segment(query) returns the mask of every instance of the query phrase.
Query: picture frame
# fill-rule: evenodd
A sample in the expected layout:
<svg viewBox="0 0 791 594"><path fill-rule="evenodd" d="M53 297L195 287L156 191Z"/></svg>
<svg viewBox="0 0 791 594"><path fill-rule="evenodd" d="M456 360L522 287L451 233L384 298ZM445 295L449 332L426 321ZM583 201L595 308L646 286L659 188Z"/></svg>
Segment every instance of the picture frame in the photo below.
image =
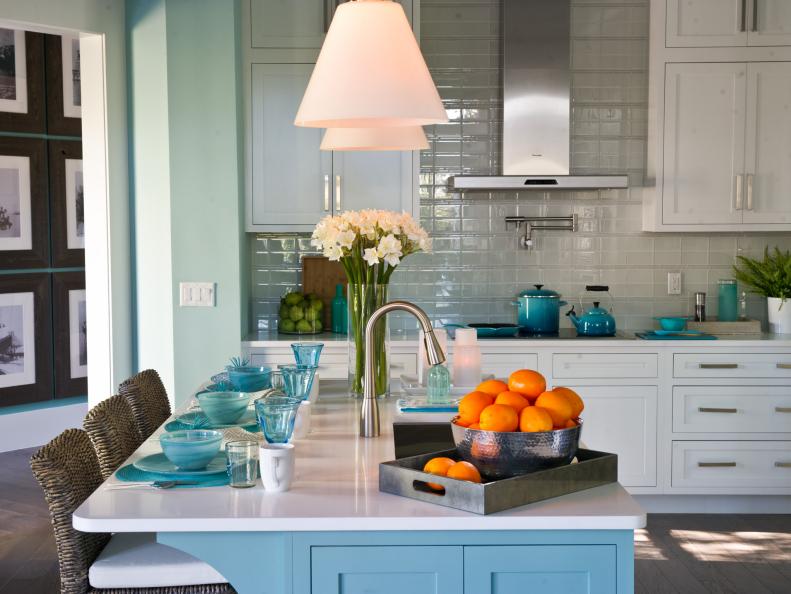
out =
<svg viewBox="0 0 791 594"><path fill-rule="evenodd" d="M49 229L47 199L46 164L46 141L42 139L0 136L0 269L39 268L49 266Z"/></svg>
<svg viewBox="0 0 791 594"><path fill-rule="evenodd" d="M52 359L51 292L49 275L41 273L0 275L0 373L0 407L48 400L52 398Z"/></svg>
<svg viewBox="0 0 791 594"><path fill-rule="evenodd" d="M81 133L82 122L81 117L81 98L79 52L79 38L75 36L45 35L47 97L47 128L49 134L56 135L79 137Z"/></svg>
<svg viewBox="0 0 791 594"><path fill-rule="evenodd" d="M87 343L85 281L84 272L55 272L53 276L54 343L55 363L54 394L55 398L82 396L87 395Z"/></svg>
<svg viewBox="0 0 791 594"><path fill-rule="evenodd" d="M44 38L43 34L0 28L0 131L7 132L44 133L46 124L44 92L45 73L44 68Z"/></svg>
<svg viewBox="0 0 791 594"><path fill-rule="evenodd" d="M80 141L49 141L49 172L50 176L52 261L54 267L69 267L84 266L84 215L82 163L82 146Z"/></svg>

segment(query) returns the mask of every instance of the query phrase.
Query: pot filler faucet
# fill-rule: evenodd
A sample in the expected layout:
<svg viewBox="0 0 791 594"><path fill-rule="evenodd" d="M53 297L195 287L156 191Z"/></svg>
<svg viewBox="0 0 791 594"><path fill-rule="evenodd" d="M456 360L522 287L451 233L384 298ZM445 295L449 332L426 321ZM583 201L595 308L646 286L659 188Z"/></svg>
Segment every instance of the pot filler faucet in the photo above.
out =
<svg viewBox="0 0 791 594"><path fill-rule="evenodd" d="M412 314L418 321L423 331L426 353L429 364L433 366L444 363L446 358L436 337L430 320L426 313L419 307L409 302L403 301L394 301L385 304L373 312L365 328L365 362L363 392L363 398L360 421L360 437L378 437L380 433L380 423L378 403L376 396L375 379L375 368L374 327L379 319L392 311L401 310Z"/></svg>

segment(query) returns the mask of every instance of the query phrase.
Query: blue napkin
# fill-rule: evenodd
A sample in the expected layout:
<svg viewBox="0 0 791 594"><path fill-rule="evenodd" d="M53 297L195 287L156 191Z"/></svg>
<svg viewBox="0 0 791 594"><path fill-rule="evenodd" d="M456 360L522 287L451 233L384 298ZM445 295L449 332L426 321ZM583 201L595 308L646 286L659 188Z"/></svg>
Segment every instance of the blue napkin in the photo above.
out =
<svg viewBox="0 0 791 594"><path fill-rule="evenodd" d="M177 475L156 473L141 470L130 464L116 471L115 476L118 480L126 482L147 482L176 480L185 481L193 481L197 484L191 485L178 485L173 488L184 488L224 486L229 484L229 478L226 473L219 473L207 475L191 475L186 473Z"/></svg>

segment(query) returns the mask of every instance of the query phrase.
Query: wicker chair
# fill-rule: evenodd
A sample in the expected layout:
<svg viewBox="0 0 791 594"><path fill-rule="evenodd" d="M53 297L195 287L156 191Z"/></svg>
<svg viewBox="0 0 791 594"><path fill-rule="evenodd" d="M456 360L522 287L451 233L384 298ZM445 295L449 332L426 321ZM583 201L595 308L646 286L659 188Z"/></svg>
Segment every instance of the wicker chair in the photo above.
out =
<svg viewBox="0 0 791 594"><path fill-rule="evenodd" d="M89 568L112 537L108 534L79 532L72 527L72 514L102 482L99 463L87 433L78 429L68 429L40 449L31 459L31 468L43 490L51 515L57 549L60 572L60 594L235 594L235 590L228 584L212 584L193 586L177 586L150 588L129 588L95 589L89 583Z"/></svg>
<svg viewBox="0 0 791 594"><path fill-rule="evenodd" d="M119 387L119 394L125 398L131 407L135 421L143 439L147 439L171 414L171 409L165 388L157 372L152 369L147 369L122 382Z"/></svg>
<svg viewBox="0 0 791 594"><path fill-rule="evenodd" d="M83 422L83 427L88 434L97 455L103 480L109 478L141 444L143 440L136 424L131 408L125 398L116 395L103 401L89 411Z"/></svg>

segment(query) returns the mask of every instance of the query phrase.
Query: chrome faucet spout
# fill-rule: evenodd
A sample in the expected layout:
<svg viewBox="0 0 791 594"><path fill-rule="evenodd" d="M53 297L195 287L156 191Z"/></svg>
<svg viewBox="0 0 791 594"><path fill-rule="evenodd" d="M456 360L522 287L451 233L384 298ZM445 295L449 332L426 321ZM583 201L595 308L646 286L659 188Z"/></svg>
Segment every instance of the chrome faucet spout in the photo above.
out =
<svg viewBox="0 0 791 594"><path fill-rule="evenodd" d="M364 437L376 437L380 435L380 424L378 403L376 397L374 347L374 328L379 319L392 311L400 310L410 313L416 317L423 331L427 357L431 366L443 363L445 359L445 355L436 337L430 320L426 313L419 307L409 302L403 301L392 301L375 310L366 324L365 333L365 358L363 392L363 399L360 420L360 435Z"/></svg>

